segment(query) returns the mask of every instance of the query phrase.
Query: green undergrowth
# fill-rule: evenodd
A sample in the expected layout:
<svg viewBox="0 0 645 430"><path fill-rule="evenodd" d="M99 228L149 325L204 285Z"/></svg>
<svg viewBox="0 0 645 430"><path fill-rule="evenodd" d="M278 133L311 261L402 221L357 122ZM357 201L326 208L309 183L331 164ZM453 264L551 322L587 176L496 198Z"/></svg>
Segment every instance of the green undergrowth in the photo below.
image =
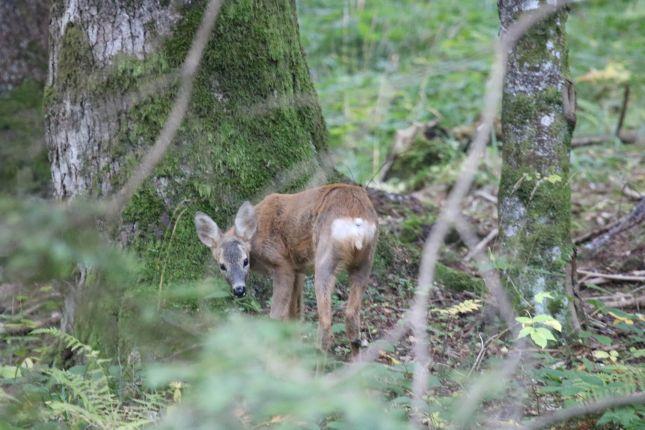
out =
<svg viewBox="0 0 645 430"><path fill-rule="evenodd" d="M347 2L343 0L297 0L304 44L331 135L330 146L342 154L340 170L361 182L367 182L381 167L394 140L395 131L409 126L412 122L438 119L446 129L475 123L480 111L485 81L490 63L492 43L499 30L497 2L473 0L458 2L443 0L427 3L410 0L395 3L383 0L364 2ZM645 120L643 57L641 52L645 37L640 24L645 14L645 3L641 0L622 0L612 3L601 0L592 0L575 5L567 21L567 34L570 49L569 66L577 90L578 118L576 135L613 133L621 106L624 83L629 84L631 93L625 128L638 129ZM602 71L612 65L627 72L627 79L605 78L591 81L580 79L592 70ZM443 178L431 171L414 179L414 183L432 183ZM409 169L413 175L419 172Z"/></svg>
<svg viewBox="0 0 645 430"><path fill-rule="evenodd" d="M12 90L0 95L0 193L7 193L13 195L22 195L37 194L43 196L47 194L50 181L50 171L44 139L44 127L42 105L43 84L31 80L27 80Z"/></svg>

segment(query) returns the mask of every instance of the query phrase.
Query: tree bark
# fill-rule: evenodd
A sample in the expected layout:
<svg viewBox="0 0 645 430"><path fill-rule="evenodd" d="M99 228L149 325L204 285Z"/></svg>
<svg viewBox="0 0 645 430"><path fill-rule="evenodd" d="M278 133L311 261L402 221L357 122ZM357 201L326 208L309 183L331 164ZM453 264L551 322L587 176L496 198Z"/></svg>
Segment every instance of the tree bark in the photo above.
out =
<svg viewBox="0 0 645 430"><path fill-rule="evenodd" d="M288 169L297 169L296 179L281 189L301 187L319 164L319 157L326 148L326 130L301 45L294 0L230 0L223 3L196 77L189 111L170 151L124 209L117 240L140 254L144 263L142 281L157 284L163 271L165 281L202 278L209 254L195 237L192 215L197 209L212 215L217 222L226 225L244 199L260 199L260 192ZM89 0L63 0L54 2L50 27L50 66L45 98L47 141L49 147L54 191L59 198L107 196L119 189L153 143L166 118L177 89L177 72L187 53L203 13L205 2L171 2L160 0L115 1Z"/></svg>
<svg viewBox="0 0 645 430"><path fill-rule="evenodd" d="M501 251L504 262L503 279L519 309L529 308L532 313L550 313L566 324L572 324L568 310L571 298L566 293L567 274L573 251L570 235L570 220L571 216L569 164L571 136L575 123L575 98L571 82L567 79L568 67L568 52L565 33L566 10L562 9L526 34L510 54L508 68L504 83L502 107L503 161L498 204ZM498 0L499 12L502 32L523 13L539 7L545 1L511 0ZM554 298L541 302L534 299L539 292L549 292Z"/></svg>

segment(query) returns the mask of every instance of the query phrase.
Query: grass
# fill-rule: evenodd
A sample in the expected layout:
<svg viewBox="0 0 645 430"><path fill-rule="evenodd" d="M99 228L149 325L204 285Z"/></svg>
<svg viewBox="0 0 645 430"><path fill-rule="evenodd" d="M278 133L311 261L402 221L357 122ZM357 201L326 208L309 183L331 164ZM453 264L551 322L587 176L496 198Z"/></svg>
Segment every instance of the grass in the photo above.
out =
<svg viewBox="0 0 645 430"><path fill-rule="evenodd" d="M446 129L477 121L492 53L492 44L499 28L496 1L467 0L459 2L444 0L427 2L411 1L298 0L302 39L330 132L332 148L339 154L339 169L362 183L369 181L382 164L393 139L394 132L414 122L438 118ZM645 12L645 0L602 1L596 0L577 5L566 24L569 36L571 77L576 81L593 69L602 70L613 63L628 72L632 95L624 126L634 128L645 122L645 104L643 100L644 62L642 51L645 41L642 23ZM622 98L622 83L614 79L577 83L579 109L577 134L596 134L614 131Z"/></svg>

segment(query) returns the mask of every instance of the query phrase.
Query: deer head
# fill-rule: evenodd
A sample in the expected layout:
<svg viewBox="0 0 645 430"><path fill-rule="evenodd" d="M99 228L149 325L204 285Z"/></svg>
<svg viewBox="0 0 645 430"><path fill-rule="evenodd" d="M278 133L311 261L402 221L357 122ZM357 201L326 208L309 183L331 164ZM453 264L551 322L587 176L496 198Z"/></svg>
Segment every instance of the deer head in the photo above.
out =
<svg viewBox="0 0 645 430"><path fill-rule="evenodd" d="M247 201L242 204L238 211L234 222L234 226L223 234L215 222L207 215L201 212L197 212L194 219L196 230L200 241L209 248L215 261L218 265L223 276L232 288L235 297L243 297L246 291L245 284L249 269L251 244L251 240L257 229L257 223L254 207Z"/></svg>

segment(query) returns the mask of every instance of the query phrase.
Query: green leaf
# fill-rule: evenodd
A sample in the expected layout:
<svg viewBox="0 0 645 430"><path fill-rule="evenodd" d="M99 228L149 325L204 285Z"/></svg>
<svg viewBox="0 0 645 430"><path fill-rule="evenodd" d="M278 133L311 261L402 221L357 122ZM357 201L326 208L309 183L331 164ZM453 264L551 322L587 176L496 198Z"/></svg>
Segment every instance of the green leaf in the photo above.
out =
<svg viewBox="0 0 645 430"><path fill-rule="evenodd" d="M545 348L547 344L547 340L541 333L536 330L533 330L530 334L530 336L534 343L539 346L543 349Z"/></svg>
<svg viewBox="0 0 645 430"><path fill-rule="evenodd" d="M605 351L600 350L596 350L591 354L597 359L605 359L609 358L609 353Z"/></svg>
<svg viewBox="0 0 645 430"><path fill-rule="evenodd" d="M610 337L602 335L595 334L591 335L600 343L603 345L608 346L612 344L612 340Z"/></svg>
<svg viewBox="0 0 645 430"><path fill-rule="evenodd" d="M604 383L602 379L594 375L584 372L579 372L578 376L580 379L588 384L596 386L604 386Z"/></svg>
<svg viewBox="0 0 645 430"><path fill-rule="evenodd" d="M533 320L532 318L522 317L516 317L516 321L524 325L524 324L529 325L533 324Z"/></svg>
<svg viewBox="0 0 645 430"><path fill-rule="evenodd" d="M552 184L558 183L558 182L562 181L562 177L559 175L555 174L551 174L545 178L545 180Z"/></svg>
<svg viewBox="0 0 645 430"><path fill-rule="evenodd" d="M540 314L533 318L533 322L541 323L554 329L561 332L562 330L562 326L559 321L556 320L556 319L549 315L545 314Z"/></svg>
<svg viewBox="0 0 645 430"><path fill-rule="evenodd" d="M534 296L534 301L537 303L541 303L543 302L545 298L553 299L554 297L548 292L540 292Z"/></svg>
<svg viewBox="0 0 645 430"><path fill-rule="evenodd" d="M535 330L531 327L525 327L519 332L518 337L518 339L525 337Z"/></svg>
<svg viewBox="0 0 645 430"><path fill-rule="evenodd" d="M557 341L557 340L554 336L551 331L546 328L542 327L540 327L536 329L537 332L546 339L549 340Z"/></svg>

